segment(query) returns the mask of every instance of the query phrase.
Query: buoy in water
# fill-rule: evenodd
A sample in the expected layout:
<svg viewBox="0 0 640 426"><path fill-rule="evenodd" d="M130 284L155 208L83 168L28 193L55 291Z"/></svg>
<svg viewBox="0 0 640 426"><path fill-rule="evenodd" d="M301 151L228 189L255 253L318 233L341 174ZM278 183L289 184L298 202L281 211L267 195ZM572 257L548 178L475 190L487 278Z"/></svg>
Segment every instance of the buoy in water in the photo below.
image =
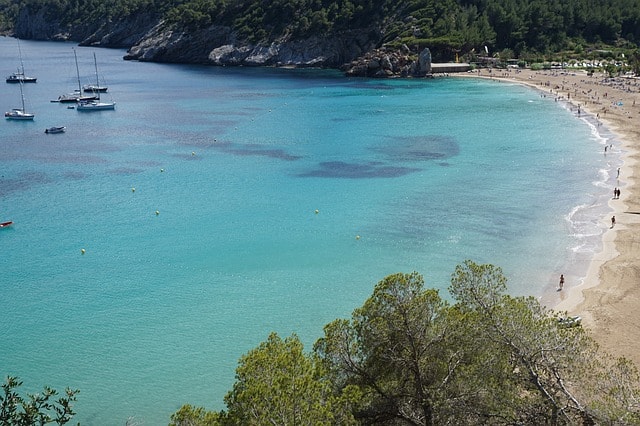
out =
<svg viewBox="0 0 640 426"><path fill-rule="evenodd" d="M315 214L319 214L319 210L317 208L315 211Z"/></svg>
<svg viewBox="0 0 640 426"><path fill-rule="evenodd" d="M157 210L155 212L156 217L157 216L158 216L160 212Z"/></svg>
<svg viewBox="0 0 640 426"><path fill-rule="evenodd" d="M85 250L83 247L81 250L81 254L84 255L86 251Z"/></svg>
<svg viewBox="0 0 640 426"><path fill-rule="evenodd" d="M195 156L195 152L193 150L191 154L193 156Z"/></svg>
<svg viewBox="0 0 640 426"><path fill-rule="evenodd" d="M162 168L161 167L160 172L164 172L164 169Z"/></svg>
<svg viewBox="0 0 640 426"><path fill-rule="evenodd" d="M131 190L133 192L135 192L136 188L135 190L135 187L132 187Z"/></svg>
<svg viewBox="0 0 640 426"><path fill-rule="evenodd" d="M356 235L355 239L358 240L360 239L360 235Z"/></svg>

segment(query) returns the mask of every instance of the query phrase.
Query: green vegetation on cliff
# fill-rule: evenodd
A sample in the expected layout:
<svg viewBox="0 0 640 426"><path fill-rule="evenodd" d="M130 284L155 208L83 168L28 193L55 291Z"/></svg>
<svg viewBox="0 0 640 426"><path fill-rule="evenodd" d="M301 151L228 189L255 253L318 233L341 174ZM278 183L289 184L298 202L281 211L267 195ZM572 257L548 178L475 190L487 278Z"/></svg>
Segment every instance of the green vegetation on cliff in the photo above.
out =
<svg viewBox="0 0 640 426"><path fill-rule="evenodd" d="M40 16L70 34L81 34L86 37L101 26L120 21L133 20L136 14L151 13L178 30L193 31L216 25L232 28L241 40L255 44L287 39L305 39L354 31L374 33L380 45L399 46L404 44L416 52L425 47L430 47L435 60L451 60L458 54L484 51L485 46L492 52L504 52L513 57L547 55L557 52L582 52L586 47L636 49L640 41L640 3L636 0L341 0L114 0L107 1L91 0L81 2L69 0L0 0L0 30L20 32L21 17L27 11L29 16Z"/></svg>

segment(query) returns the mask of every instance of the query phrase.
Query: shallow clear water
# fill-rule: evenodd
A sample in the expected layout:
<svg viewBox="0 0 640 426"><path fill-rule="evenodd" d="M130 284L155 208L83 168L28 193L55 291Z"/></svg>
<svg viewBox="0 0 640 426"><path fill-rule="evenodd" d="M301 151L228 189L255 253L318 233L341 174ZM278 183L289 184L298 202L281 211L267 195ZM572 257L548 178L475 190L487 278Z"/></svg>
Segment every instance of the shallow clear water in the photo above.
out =
<svg viewBox="0 0 640 426"><path fill-rule="evenodd" d="M387 80L344 79L339 73L311 70L235 69L123 62L124 51L76 48L83 84L93 79L93 51L117 110L83 113L49 101L77 86L72 44L21 42L26 74L38 76L38 83L24 85L27 109L37 113L34 123L0 122L0 220L14 220L13 228L0 230L0 374L20 375L29 391L38 391L44 383L60 389L69 386L80 389L76 420L86 425L122 424L130 416L147 424L167 424L170 414L186 403L221 409L223 396L232 386L237 359L275 331L284 336L297 332L309 349L329 320L350 315L371 293L376 283L390 273L418 271L444 295L455 266L466 259L502 266L513 294L543 295L564 271L569 287L583 276L592 253L598 250L602 229L597 220L605 214L620 160L617 147L604 156L604 145L615 142L550 98L520 86L477 79ZM20 65L16 40L0 38L0 65L7 76ZM1 83L0 108L19 107L19 87ZM66 125L65 134L44 135L45 127Z"/></svg>

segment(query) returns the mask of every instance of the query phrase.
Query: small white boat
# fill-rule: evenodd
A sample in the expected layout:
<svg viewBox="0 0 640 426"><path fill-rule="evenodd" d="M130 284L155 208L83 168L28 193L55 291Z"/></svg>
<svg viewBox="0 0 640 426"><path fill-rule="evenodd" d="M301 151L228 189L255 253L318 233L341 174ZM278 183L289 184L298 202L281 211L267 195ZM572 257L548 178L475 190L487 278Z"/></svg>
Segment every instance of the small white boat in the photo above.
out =
<svg viewBox="0 0 640 426"><path fill-rule="evenodd" d="M67 127L61 126L56 126L48 128L45 131L46 134L52 134L61 133L65 132L66 128Z"/></svg>

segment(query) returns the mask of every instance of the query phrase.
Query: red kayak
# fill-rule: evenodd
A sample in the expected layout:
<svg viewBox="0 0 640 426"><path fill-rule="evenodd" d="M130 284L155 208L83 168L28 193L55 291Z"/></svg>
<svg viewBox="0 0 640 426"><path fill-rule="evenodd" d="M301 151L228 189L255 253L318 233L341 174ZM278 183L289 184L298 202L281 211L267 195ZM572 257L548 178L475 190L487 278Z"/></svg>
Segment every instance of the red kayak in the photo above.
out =
<svg viewBox="0 0 640 426"><path fill-rule="evenodd" d="M7 227L12 225L14 223L11 221L8 221L0 223L0 228L2 228Z"/></svg>

